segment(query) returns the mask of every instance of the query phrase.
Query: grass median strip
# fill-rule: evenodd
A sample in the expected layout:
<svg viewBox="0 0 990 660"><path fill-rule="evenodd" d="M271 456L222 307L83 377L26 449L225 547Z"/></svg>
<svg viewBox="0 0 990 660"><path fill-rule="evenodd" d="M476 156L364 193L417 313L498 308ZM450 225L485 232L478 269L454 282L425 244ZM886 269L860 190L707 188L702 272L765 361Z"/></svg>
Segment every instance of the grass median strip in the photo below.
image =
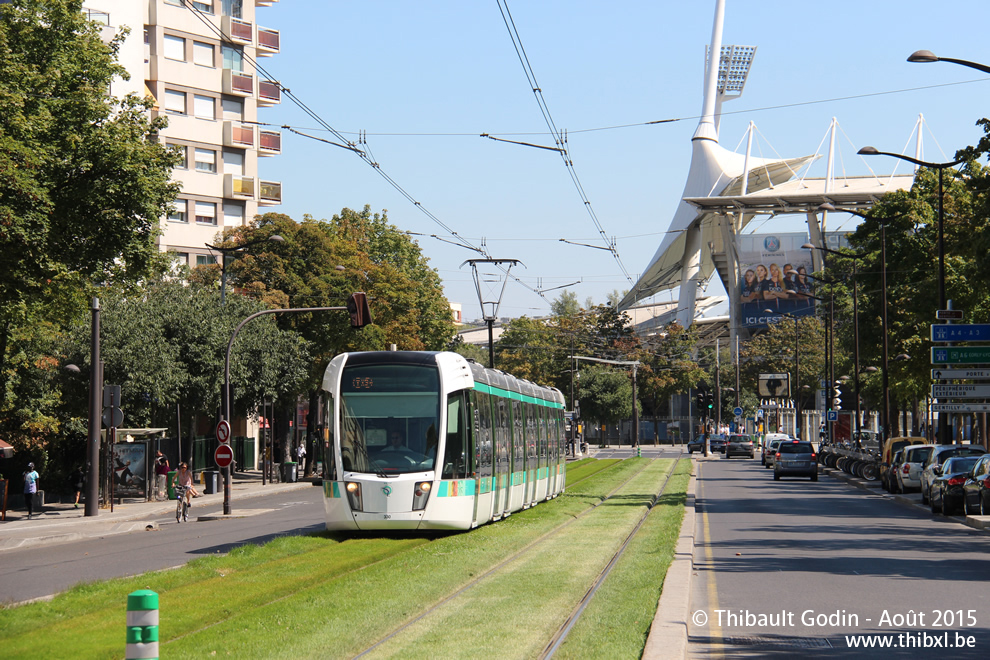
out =
<svg viewBox="0 0 990 660"><path fill-rule="evenodd" d="M73 654L82 657L121 657L126 594L138 589L150 589L161 594L161 655L176 658L216 655L278 657L350 657L453 592L516 551L601 501L614 487L643 467L642 458L599 466L605 461L592 461L575 469L578 483L557 499L469 533L440 537L343 538L324 534L305 537L287 537L260 547L250 545L225 555L197 560L180 569L76 587L50 601L0 610L0 645L6 657L61 656L66 649L59 640L72 639ZM566 565L572 558L568 548L543 552L546 565ZM595 547L593 525L571 539L574 544ZM558 592L569 578L565 575L532 585ZM511 608L513 589L501 596L489 595L499 608ZM607 504L599 509L634 508ZM544 579L535 573L524 580Z"/></svg>

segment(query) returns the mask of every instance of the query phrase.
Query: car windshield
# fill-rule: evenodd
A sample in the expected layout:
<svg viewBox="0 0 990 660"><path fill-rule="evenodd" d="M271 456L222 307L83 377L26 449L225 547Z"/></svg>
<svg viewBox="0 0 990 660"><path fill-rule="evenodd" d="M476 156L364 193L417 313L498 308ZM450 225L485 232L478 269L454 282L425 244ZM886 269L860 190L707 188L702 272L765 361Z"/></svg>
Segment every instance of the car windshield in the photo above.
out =
<svg viewBox="0 0 990 660"><path fill-rule="evenodd" d="M939 454L938 458L944 463L948 458L956 456L981 456L986 452L981 448L961 447L955 449L945 450Z"/></svg>
<svg viewBox="0 0 990 660"><path fill-rule="evenodd" d="M905 457L905 462L916 463L924 463L930 455L933 449L932 447L922 447L924 448L911 449L907 450Z"/></svg>
<svg viewBox="0 0 990 660"><path fill-rule="evenodd" d="M946 461L943 467L943 474L967 473L971 471L973 467L979 460L980 456L968 456L964 457L953 457Z"/></svg>
<svg viewBox="0 0 990 660"><path fill-rule="evenodd" d="M750 436L738 435L734 435L729 438L729 442L751 442Z"/></svg>
<svg viewBox="0 0 990 660"><path fill-rule="evenodd" d="M800 443L802 442L795 443L781 443L778 448L778 452L782 454L806 454L815 453L810 443Z"/></svg>

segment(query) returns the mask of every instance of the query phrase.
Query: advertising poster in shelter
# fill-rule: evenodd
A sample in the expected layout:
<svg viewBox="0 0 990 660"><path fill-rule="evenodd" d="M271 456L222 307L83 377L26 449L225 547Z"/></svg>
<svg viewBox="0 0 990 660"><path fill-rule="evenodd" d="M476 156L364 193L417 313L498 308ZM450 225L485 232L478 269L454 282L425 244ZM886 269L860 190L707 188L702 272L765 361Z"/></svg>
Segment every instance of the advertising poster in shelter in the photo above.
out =
<svg viewBox="0 0 990 660"><path fill-rule="evenodd" d="M800 247L810 241L807 233L788 233L784 234L752 234L738 237L740 277L740 295L742 311L742 325L748 327L764 327L786 314L794 316L812 315L815 311L814 287L810 276L813 272L812 250Z"/></svg>
<svg viewBox="0 0 990 660"><path fill-rule="evenodd" d="M113 445L113 463L114 495L120 497L147 497L147 444L142 442L118 443Z"/></svg>

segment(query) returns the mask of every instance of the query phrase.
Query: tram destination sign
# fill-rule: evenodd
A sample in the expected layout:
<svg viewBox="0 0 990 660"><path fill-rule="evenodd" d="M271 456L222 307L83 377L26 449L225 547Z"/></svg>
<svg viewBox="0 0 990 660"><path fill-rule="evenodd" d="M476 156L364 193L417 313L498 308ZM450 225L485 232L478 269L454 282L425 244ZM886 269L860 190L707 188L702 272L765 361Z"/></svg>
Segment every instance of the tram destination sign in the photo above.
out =
<svg viewBox="0 0 990 660"><path fill-rule="evenodd" d="M931 364L990 364L990 346L962 347L953 346L951 347L931 347Z"/></svg>
<svg viewBox="0 0 990 660"><path fill-rule="evenodd" d="M948 413L953 412L957 413L974 412L990 412L990 403L944 403L942 404L931 404L929 409L933 412L937 412Z"/></svg>
<svg viewBox="0 0 990 660"><path fill-rule="evenodd" d="M953 380L962 379L985 380L990 380L990 369L963 369L941 368L936 368L931 370L931 377L936 380Z"/></svg>
<svg viewBox="0 0 990 660"><path fill-rule="evenodd" d="M931 395L936 398L940 399L990 398L990 384L963 384L959 385L949 384L933 384L931 387Z"/></svg>
<svg viewBox="0 0 990 660"><path fill-rule="evenodd" d="M990 341L990 324L931 324L931 341L939 342Z"/></svg>

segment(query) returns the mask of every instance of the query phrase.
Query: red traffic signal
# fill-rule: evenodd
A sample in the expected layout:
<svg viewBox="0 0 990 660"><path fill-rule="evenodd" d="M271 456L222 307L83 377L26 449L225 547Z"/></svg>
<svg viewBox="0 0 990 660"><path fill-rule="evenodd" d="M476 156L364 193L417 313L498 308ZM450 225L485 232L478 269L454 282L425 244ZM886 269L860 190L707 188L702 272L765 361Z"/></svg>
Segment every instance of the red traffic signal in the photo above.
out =
<svg viewBox="0 0 990 660"><path fill-rule="evenodd" d="M373 322L366 294L363 292L355 292L350 295L347 301L347 308L350 318L350 323L353 328L361 328Z"/></svg>

